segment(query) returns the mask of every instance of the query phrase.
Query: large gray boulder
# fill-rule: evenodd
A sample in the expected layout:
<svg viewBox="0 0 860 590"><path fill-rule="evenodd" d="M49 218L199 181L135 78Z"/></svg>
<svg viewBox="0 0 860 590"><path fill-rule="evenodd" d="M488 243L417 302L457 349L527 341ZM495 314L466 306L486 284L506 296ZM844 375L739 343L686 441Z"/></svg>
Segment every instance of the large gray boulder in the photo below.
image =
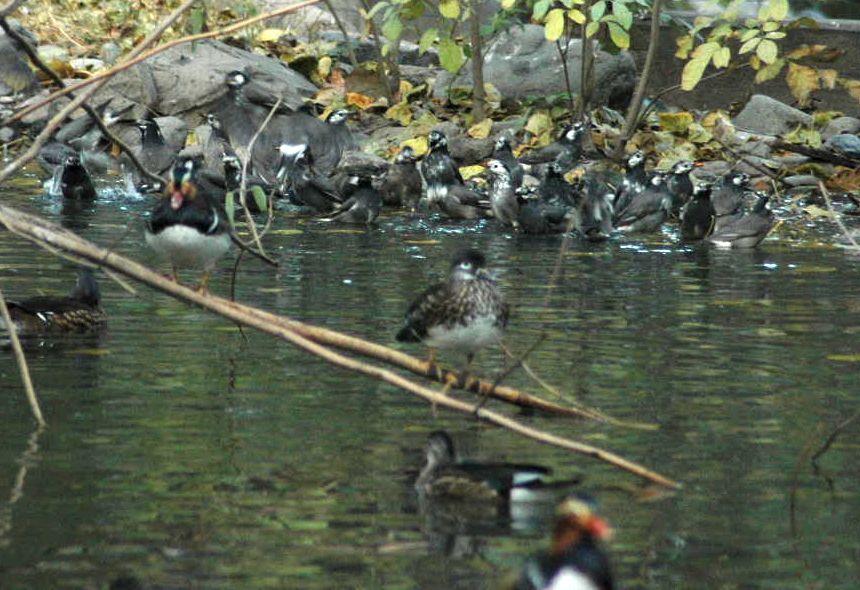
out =
<svg viewBox="0 0 860 590"><path fill-rule="evenodd" d="M504 99L518 100L530 96L546 96L567 91L562 68L562 62L555 44L546 41L543 27L535 25L525 25L501 33L489 46L484 63L484 80L496 87ZM595 60L595 83L593 104L623 107L629 100L636 84L636 68L632 56L625 51L614 55L598 50ZM471 66L467 63L456 78L446 72L439 76L434 87L434 97L444 98L452 86L472 86ZM573 94L579 94L581 88L580 69L582 51L580 40L571 40L566 58Z"/></svg>
<svg viewBox="0 0 860 590"><path fill-rule="evenodd" d="M753 95L744 108L735 118L733 122L740 130L765 135L780 135L790 132L799 125L812 126L814 118L810 115L765 95Z"/></svg>
<svg viewBox="0 0 860 590"><path fill-rule="evenodd" d="M287 107L297 108L303 104L303 99L316 92L317 88L304 77L277 60L245 51L217 41L203 41L193 46L189 43L174 47L118 74L97 94L94 103L98 104L108 98L113 98L112 106L117 109L130 102L145 106L164 115L177 115L192 123L196 122L209 104L226 91L225 75L232 70L248 70L255 82L261 84L275 96L280 96Z"/></svg>
<svg viewBox="0 0 860 590"><path fill-rule="evenodd" d="M7 36L4 30L0 29L0 96L4 96L22 93L26 94L33 90L38 89L38 80L29 65L29 60L16 41ZM8 23L11 29L33 46L37 44L36 38L28 31L21 26L17 21L10 19Z"/></svg>

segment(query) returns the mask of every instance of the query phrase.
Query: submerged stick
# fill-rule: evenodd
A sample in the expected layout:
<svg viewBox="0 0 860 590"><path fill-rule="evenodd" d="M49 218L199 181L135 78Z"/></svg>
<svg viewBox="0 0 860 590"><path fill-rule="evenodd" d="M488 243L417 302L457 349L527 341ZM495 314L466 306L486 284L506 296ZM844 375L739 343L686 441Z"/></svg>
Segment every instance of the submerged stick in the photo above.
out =
<svg viewBox="0 0 860 590"><path fill-rule="evenodd" d="M273 314L211 295L205 295L165 278L139 263L99 247L67 230L36 216L26 214L4 205L0 205L0 223L11 231L40 245L49 245L105 267L138 281L175 298L213 312L223 317L285 340L297 347L330 363L353 372L372 377L404 390L437 405L468 414L538 441L563 448L600 460L637 476L670 488L680 488L679 483L608 451L579 442L549 434L522 424L504 415L458 400L416 383L390 370L348 357L302 335L298 330L289 328L284 322L290 322Z"/></svg>
<svg viewBox="0 0 860 590"><path fill-rule="evenodd" d="M17 334L17 330L11 318L2 290L0 290L0 313L7 328L25 392L31 411L38 425L43 428L46 425L31 378L27 362Z"/></svg>

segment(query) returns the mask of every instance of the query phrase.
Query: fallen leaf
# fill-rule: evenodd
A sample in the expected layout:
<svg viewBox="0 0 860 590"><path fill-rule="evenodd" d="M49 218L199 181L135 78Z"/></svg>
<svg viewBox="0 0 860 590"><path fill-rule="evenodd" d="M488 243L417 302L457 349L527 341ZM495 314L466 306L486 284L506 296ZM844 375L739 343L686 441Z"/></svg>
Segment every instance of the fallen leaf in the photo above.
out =
<svg viewBox="0 0 860 590"><path fill-rule="evenodd" d="M483 174L486 169L484 166L478 165L474 165L472 166L465 166L459 168L460 173L464 180L467 180L473 177Z"/></svg>
<svg viewBox="0 0 860 590"><path fill-rule="evenodd" d="M395 121L404 126L408 125L412 122L413 116L412 109L408 102L404 100L386 110L383 116L387 119Z"/></svg>
<svg viewBox="0 0 860 590"><path fill-rule="evenodd" d="M420 157L427 153L429 148L427 138L423 135L401 142L400 147L402 149L408 146L412 148L416 157Z"/></svg>
<svg viewBox="0 0 860 590"><path fill-rule="evenodd" d="M485 119L475 124L468 129L467 134L471 137L477 139L484 139L489 136L494 122L489 118L485 118Z"/></svg>

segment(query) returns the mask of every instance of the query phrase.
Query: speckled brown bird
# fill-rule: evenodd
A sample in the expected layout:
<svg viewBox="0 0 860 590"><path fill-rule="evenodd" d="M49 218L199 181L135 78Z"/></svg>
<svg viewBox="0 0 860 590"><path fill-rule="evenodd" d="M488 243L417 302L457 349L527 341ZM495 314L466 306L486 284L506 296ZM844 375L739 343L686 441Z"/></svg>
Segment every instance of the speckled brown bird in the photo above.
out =
<svg viewBox="0 0 860 590"><path fill-rule="evenodd" d="M487 274L485 257L478 250L468 249L459 253L453 258L448 279L430 287L413 302L407 311L404 325L397 334L397 340L403 342L422 342L431 348L431 362L433 358L433 349L451 349L466 354L469 364L477 351L500 340L509 318L509 308L496 282Z"/></svg>
<svg viewBox="0 0 860 590"><path fill-rule="evenodd" d="M76 285L69 295L64 297L48 296L38 296L19 301L7 301L7 306L13 323L18 333L24 335L42 334L52 332L85 332L95 330L104 325L108 317L100 305L100 293L92 269L83 269L78 272L78 277ZM0 329L8 330L2 318L0 319Z"/></svg>

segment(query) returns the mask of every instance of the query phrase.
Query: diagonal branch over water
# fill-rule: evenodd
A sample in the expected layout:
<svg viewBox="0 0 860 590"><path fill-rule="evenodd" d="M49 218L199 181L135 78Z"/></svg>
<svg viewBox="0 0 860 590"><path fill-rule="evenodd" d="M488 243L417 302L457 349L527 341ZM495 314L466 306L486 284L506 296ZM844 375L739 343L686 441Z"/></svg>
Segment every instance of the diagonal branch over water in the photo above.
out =
<svg viewBox="0 0 860 590"><path fill-rule="evenodd" d="M597 459L649 481L671 488L681 488L679 483L609 451L570 439L561 437L527 426L512 418L442 394L381 366L370 364L342 354L314 339L313 334L349 339L353 345L352 351L385 363L397 355L408 356L375 343L312 326L255 308L210 295L204 295L180 284L166 279L152 270L134 261L102 248L57 225L37 216L26 214L8 206L0 205L0 223L12 232L42 246L49 246L97 264L180 300L207 310L233 321L285 340L297 348L344 369L382 381L439 406L467 414L540 442L562 448ZM415 363L427 368L427 363L413 359ZM487 383L487 388L494 393L493 388Z"/></svg>

